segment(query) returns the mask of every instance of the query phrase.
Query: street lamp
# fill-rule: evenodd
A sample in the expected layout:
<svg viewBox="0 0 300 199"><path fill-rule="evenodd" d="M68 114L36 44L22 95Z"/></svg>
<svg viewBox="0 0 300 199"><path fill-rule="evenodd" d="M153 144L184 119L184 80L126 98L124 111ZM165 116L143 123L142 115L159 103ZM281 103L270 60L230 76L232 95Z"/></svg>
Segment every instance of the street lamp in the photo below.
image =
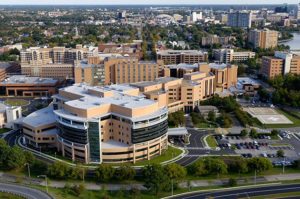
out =
<svg viewBox="0 0 300 199"><path fill-rule="evenodd" d="M36 177L41 178L45 178L46 191L48 194L48 187L47 176L45 175L40 175Z"/></svg>
<svg viewBox="0 0 300 199"><path fill-rule="evenodd" d="M30 170L30 164L29 163L25 163L24 166L27 166L28 173L29 179L30 184L31 183L31 179Z"/></svg>

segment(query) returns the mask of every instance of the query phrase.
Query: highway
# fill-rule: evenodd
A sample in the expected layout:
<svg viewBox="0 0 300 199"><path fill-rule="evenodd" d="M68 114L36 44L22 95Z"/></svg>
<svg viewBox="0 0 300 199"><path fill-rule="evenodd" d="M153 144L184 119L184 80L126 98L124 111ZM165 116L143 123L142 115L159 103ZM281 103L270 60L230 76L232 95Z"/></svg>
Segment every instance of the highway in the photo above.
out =
<svg viewBox="0 0 300 199"><path fill-rule="evenodd" d="M300 184L291 184L287 185L273 185L261 187L239 188L238 189L226 190L203 192L193 193L187 194L171 197L169 198L176 199L206 199L211 198L218 199L216 198L225 199L231 199L246 198L250 198L256 196L261 196L273 194L279 194L283 193L296 192L300 190Z"/></svg>
<svg viewBox="0 0 300 199"><path fill-rule="evenodd" d="M51 196L46 193L42 191L24 186L13 184L0 183L0 192L5 192L10 193L21 196L27 199L53 199Z"/></svg>

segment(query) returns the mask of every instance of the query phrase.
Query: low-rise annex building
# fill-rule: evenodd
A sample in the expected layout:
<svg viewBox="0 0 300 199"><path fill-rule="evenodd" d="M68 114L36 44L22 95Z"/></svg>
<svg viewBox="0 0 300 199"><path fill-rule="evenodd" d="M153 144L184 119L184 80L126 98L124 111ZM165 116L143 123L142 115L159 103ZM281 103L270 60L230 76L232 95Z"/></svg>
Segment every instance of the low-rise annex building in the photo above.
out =
<svg viewBox="0 0 300 199"><path fill-rule="evenodd" d="M86 163L119 162L135 162L141 160L148 159L161 154L163 150L167 149L168 111L167 107L154 100L147 99L142 95L140 95L139 89L128 85L113 85L101 87L93 87L82 84L76 84L72 86L60 89L58 94L53 96L53 103L48 107L31 114L24 119L23 126L24 135L28 143L36 147L43 147L43 145L54 146L60 151L63 156L68 157L74 161L80 161Z"/></svg>

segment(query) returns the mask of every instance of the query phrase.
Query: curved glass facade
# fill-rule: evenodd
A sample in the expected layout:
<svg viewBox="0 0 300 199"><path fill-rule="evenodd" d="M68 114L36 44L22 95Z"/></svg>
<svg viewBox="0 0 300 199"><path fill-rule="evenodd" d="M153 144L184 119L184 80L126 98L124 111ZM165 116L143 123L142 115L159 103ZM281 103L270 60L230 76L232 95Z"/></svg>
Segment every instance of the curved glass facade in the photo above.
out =
<svg viewBox="0 0 300 199"><path fill-rule="evenodd" d="M88 143L87 130L80 129L74 128L64 125L60 123L58 125L59 132L59 136L64 139L68 141L82 144L86 144Z"/></svg>
<svg viewBox="0 0 300 199"><path fill-rule="evenodd" d="M143 128L136 129L132 129L132 136L131 136L133 145L134 144L149 141L153 139L157 138L167 133L168 129L168 123L166 119L165 121L161 122L161 123L150 126Z"/></svg>

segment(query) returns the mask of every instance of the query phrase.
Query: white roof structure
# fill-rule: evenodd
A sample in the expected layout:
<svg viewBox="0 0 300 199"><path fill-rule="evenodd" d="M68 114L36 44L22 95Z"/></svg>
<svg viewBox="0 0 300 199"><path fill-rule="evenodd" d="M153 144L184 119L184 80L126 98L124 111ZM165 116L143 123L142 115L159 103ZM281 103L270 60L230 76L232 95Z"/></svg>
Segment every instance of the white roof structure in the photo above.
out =
<svg viewBox="0 0 300 199"><path fill-rule="evenodd" d="M47 107L34 112L30 114L26 117L23 119L23 123L28 124L26 125L37 127L35 126L40 126L54 123L56 122L54 112L53 114L53 109L52 105L51 105Z"/></svg>
<svg viewBox="0 0 300 199"><path fill-rule="evenodd" d="M185 127L181 127L179 128L169 128L168 131L168 136L174 136L187 135L188 133L187 129Z"/></svg>

